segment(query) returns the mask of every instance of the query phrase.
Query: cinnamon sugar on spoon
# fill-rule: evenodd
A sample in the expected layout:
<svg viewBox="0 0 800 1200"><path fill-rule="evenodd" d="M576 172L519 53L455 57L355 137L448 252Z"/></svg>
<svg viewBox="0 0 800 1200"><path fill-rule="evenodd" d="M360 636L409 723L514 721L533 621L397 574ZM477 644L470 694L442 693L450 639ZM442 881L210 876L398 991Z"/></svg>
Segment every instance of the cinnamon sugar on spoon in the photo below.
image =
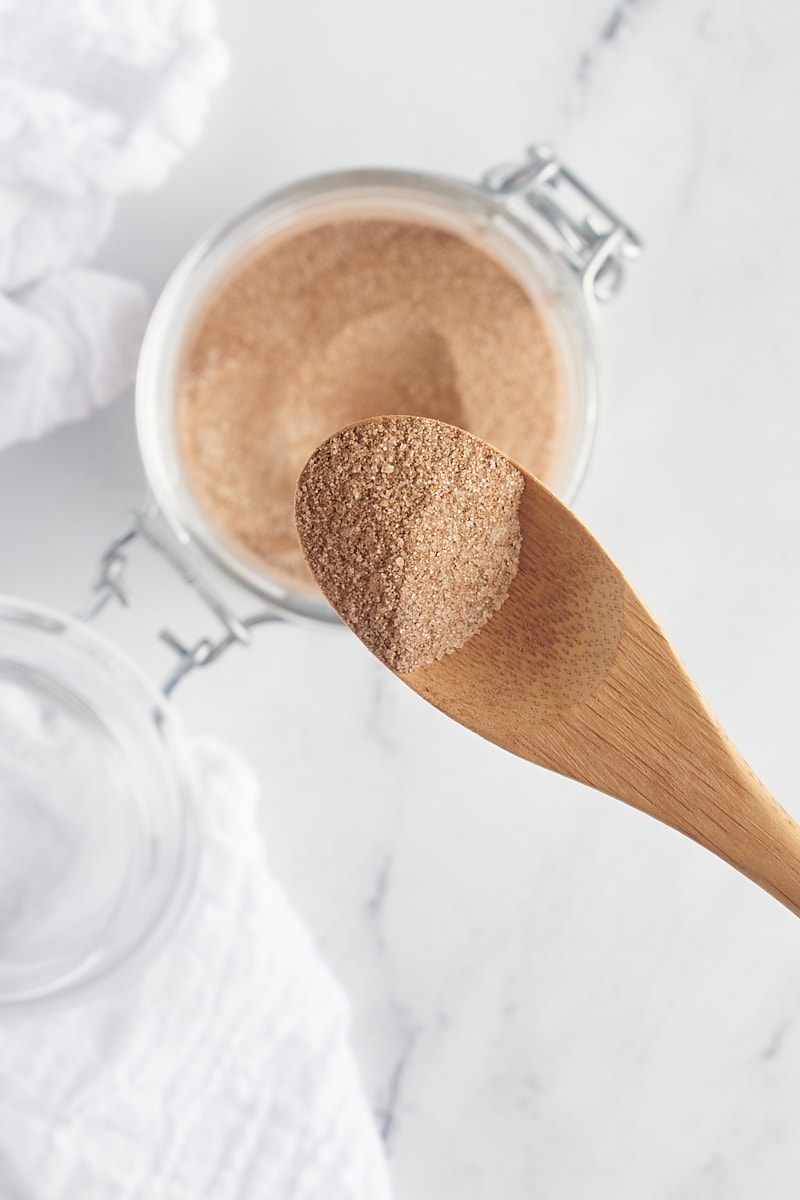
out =
<svg viewBox="0 0 800 1200"><path fill-rule="evenodd" d="M322 592L344 621L383 663L401 674L435 661L461 647L502 606L518 567L521 542L518 509L524 486L523 474L504 456L458 429L432 420L399 416L356 424L335 434L316 450L299 477L294 514L301 545Z"/></svg>

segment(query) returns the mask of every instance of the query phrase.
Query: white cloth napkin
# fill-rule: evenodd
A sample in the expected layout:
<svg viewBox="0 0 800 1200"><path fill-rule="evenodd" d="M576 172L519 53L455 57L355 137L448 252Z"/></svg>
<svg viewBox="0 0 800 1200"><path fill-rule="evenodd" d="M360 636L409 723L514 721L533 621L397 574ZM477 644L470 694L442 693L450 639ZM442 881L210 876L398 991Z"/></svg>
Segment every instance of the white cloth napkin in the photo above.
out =
<svg viewBox="0 0 800 1200"><path fill-rule="evenodd" d="M215 31L215 9L208 0L0 0L0 449L14 441L37 436L63 421L78 419L117 396L132 377L148 311L148 299L140 285L88 267L107 233L118 197L157 186L202 130L209 93L224 77L228 57Z"/></svg>
<svg viewBox="0 0 800 1200"><path fill-rule="evenodd" d="M204 837L198 883L171 941L138 973L88 1000L0 1021L0 1198L15 1200L388 1200L390 1191L382 1148L364 1099L349 1042L347 1003L299 920L267 870L257 824L258 785L250 769L223 747L206 741L194 744L203 784Z"/></svg>

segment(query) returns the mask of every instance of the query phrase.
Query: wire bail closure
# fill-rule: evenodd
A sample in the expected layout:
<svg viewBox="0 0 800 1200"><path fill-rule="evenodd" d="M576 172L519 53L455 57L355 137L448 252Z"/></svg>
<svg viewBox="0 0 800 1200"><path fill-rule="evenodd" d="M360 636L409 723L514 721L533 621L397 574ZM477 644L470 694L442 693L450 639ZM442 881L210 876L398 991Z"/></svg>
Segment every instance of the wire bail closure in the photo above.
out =
<svg viewBox="0 0 800 1200"><path fill-rule="evenodd" d="M215 661L234 644L248 645L251 640L250 630L256 625L284 619L280 614L270 609L263 609L241 619L180 551L174 538L162 534L157 527L159 508L151 500L142 512L133 512L128 528L111 543L101 558L100 571L90 598L77 614L78 620L87 621L94 619L113 599L126 608L131 607L134 598L126 583L125 572L128 565L128 551L137 537L157 552L205 605L222 627L223 633L201 638L189 646L168 628L161 628L158 637L176 654L178 662L162 686L165 695L169 696L180 681L192 671Z"/></svg>
<svg viewBox="0 0 800 1200"><path fill-rule="evenodd" d="M493 195L520 201L523 207L537 214L557 236L555 246L580 277L585 294L592 300L607 302L618 292L624 277L623 260L637 259L643 250L639 236L557 159L546 146L536 145L528 148L526 161L522 164L497 166L484 175L483 186Z"/></svg>

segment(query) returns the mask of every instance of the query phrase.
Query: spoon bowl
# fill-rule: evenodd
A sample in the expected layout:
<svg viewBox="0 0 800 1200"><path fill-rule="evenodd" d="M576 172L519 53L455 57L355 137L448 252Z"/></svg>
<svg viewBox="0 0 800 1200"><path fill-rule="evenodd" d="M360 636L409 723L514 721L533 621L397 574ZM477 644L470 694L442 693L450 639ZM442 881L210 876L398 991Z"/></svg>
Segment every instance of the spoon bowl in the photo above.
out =
<svg viewBox="0 0 800 1200"><path fill-rule="evenodd" d="M517 466L524 482L517 510L521 539L517 571L500 606L461 646L439 659L396 674L422 697L469 729L523 758L578 781L640 809L708 848L800 915L800 828L756 777L710 711L670 643L620 570L578 518L535 478ZM308 471L323 462L335 442L339 475L330 485L340 486L348 443L339 433L317 450L300 479L297 500L298 531L312 571L332 602L320 546L303 535L316 493L303 485ZM393 417L358 423L361 447L374 435L376 455L380 455L387 426L400 430L410 442L427 418ZM484 445L460 429L435 423L444 438ZM414 465L415 482L438 467L421 453ZM368 581L369 590L380 593L382 580L378 571ZM381 514L370 512L368 490L363 511L378 522Z"/></svg>

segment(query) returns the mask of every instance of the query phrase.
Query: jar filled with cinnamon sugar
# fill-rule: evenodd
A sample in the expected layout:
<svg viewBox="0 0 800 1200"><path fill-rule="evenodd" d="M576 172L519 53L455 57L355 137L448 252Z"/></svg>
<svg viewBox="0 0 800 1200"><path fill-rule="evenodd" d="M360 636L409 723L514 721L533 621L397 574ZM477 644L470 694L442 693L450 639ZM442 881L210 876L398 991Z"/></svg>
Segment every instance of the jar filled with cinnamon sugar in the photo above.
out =
<svg viewBox="0 0 800 1200"><path fill-rule="evenodd" d="M305 564L294 526L294 493L298 475L317 445L343 426L379 413L432 416L477 434L520 463L568 502L574 497L590 456L601 385L593 326L596 302L613 294L621 276L621 261L640 249L635 235L547 151L536 147L521 165L497 168L479 185L404 171L364 170L327 175L286 188L209 234L174 273L154 313L143 350L137 385L137 414L142 452L151 488L174 533L281 612L334 621Z"/></svg>

